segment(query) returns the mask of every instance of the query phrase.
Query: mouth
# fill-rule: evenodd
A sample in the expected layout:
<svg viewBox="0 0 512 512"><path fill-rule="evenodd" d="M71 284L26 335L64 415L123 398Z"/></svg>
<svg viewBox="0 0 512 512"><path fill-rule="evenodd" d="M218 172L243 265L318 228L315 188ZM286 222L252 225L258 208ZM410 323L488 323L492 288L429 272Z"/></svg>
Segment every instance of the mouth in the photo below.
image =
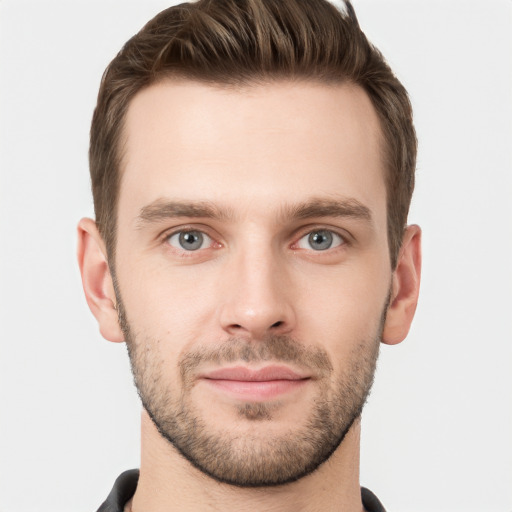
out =
<svg viewBox="0 0 512 512"><path fill-rule="evenodd" d="M215 370L201 375L201 380L218 392L226 394L245 401L266 401L297 390L303 386L310 380L311 376L298 373L286 366L276 366L272 365L256 370L240 366Z"/></svg>

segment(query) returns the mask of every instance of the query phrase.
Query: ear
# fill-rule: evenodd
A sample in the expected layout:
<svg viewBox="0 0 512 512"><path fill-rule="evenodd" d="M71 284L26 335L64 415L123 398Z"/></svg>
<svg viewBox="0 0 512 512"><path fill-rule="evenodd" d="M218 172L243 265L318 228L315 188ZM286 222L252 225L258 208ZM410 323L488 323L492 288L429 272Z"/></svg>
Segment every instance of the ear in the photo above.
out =
<svg viewBox="0 0 512 512"><path fill-rule="evenodd" d="M383 332L382 341L387 344L397 344L404 340L408 333L415 313L419 293L421 270L421 229L416 225L410 225L405 231L398 259L397 265L392 277L392 291Z"/></svg>
<svg viewBox="0 0 512 512"><path fill-rule="evenodd" d="M105 245L96 225L92 219L84 218L78 223L78 242L77 255L86 299L90 309L98 322L101 334L106 339L113 342L124 342L124 336L119 326L118 317L115 305L116 301L112 279L108 264Z"/></svg>

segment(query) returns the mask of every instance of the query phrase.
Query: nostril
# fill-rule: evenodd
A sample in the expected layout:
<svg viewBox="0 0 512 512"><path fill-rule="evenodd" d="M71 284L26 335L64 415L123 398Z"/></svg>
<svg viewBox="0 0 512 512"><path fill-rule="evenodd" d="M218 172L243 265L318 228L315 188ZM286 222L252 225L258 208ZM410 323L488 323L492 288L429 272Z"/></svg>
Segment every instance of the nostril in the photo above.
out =
<svg viewBox="0 0 512 512"><path fill-rule="evenodd" d="M274 328L281 326L283 323L282 321L278 321L274 323L274 325L273 323L271 327Z"/></svg>

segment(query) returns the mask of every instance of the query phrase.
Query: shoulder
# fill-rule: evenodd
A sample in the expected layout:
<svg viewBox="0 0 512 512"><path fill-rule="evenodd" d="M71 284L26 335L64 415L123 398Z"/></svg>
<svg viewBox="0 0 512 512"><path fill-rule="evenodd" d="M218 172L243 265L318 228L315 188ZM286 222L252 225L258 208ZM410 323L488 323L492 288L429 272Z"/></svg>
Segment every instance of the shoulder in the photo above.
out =
<svg viewBox="0 0 512 512"><path fill-rule="evenodd" d="M97 512L123 512L126 503L131 499L135 492L137 486L139 475L139 469L133 469L124 472L117 478L111 491L107 498L100 507Z"/></svg>
<svg viewBox="0 0 512 512"><path fill-rule="evenodd" d="M386 512L384 507L378 498L368 489L361 487L361 494L363 506L366 512Z"/></svg>

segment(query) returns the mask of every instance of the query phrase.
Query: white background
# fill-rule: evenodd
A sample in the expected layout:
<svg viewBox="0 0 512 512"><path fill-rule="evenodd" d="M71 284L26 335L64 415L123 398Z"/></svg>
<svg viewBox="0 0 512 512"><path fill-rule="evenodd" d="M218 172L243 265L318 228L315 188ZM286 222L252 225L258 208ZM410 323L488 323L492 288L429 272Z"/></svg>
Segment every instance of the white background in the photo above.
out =
<svg viewBox="0 0 512 512"><path fill-rule="evenodd" d="M421 300L411 334L402 345L383 348L375 387L363 418L361 482L375 492L391 512L432 511L512 511L512 2L508 0L469 1L425 0L353 0L362 28L387 58L412 95L420 144L417 189L410 220L424 227L424 268ZM83 298L75 257L75 227L80 216L92 215L87 158L89 126L101 73L122 44L168 1L121 2L0 0L0 512L94 511L105 498L118 472L139 465L139 404L131 380L124 347L103 341Z"/></svg>

